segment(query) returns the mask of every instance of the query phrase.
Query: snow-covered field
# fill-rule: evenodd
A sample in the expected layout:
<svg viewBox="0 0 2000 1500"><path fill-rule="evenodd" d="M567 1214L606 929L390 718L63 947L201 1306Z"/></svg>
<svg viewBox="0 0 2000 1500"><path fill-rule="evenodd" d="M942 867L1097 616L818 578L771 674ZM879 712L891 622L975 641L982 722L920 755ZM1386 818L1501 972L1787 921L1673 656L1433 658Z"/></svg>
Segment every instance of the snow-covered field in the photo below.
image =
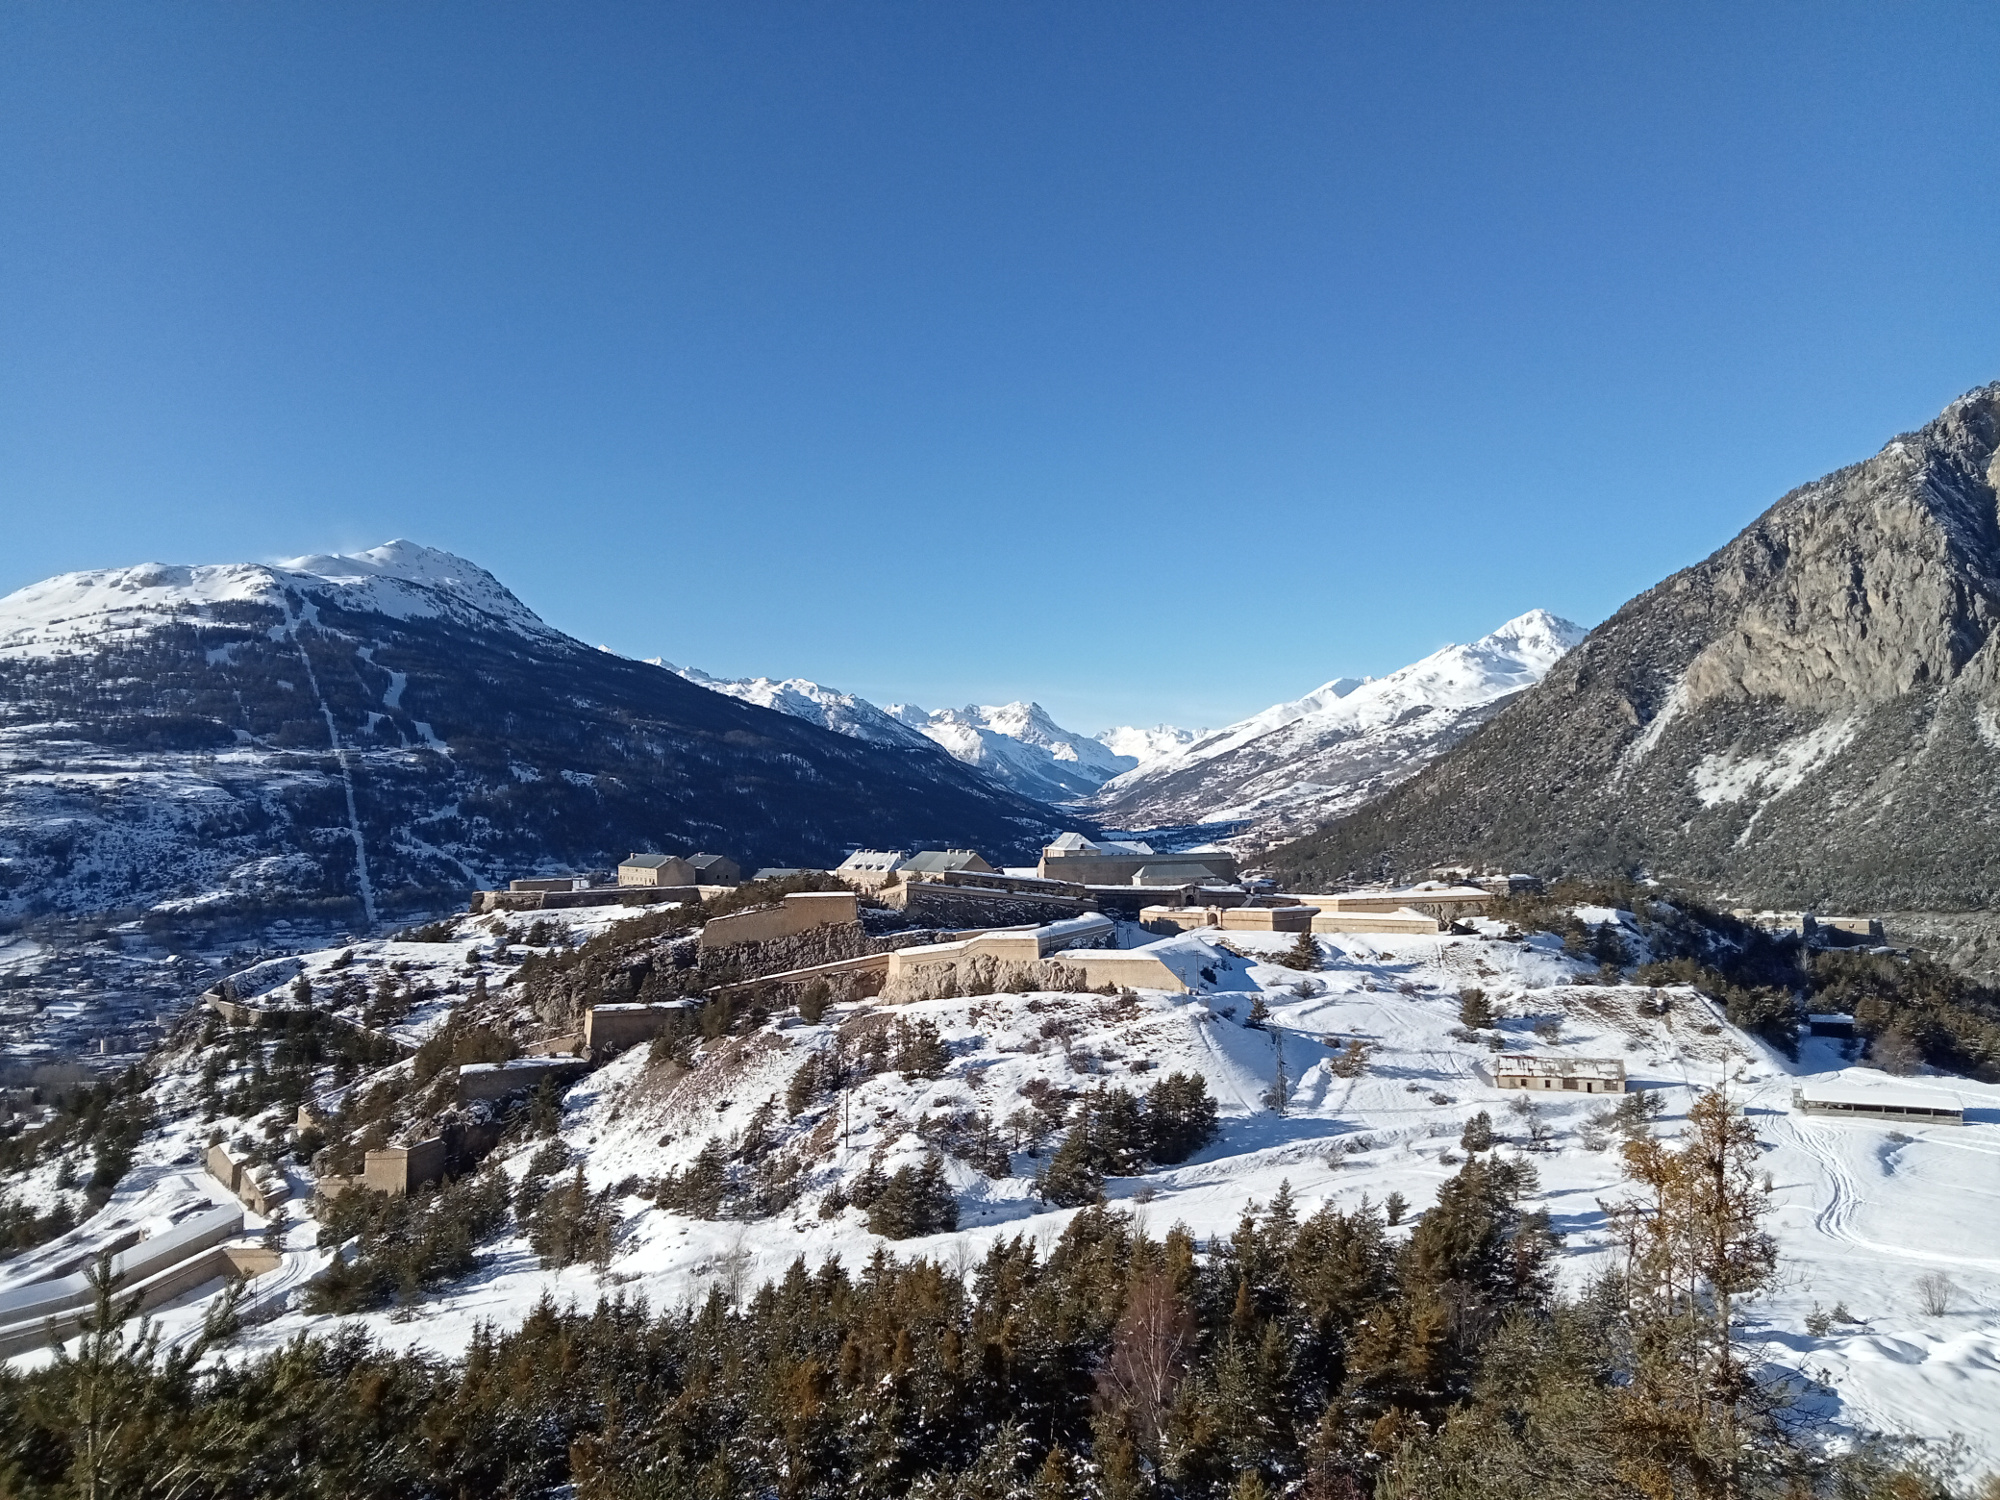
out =
<svg viewBox="0 0 2000 1500"><path fill-rule="evenodd" d="M1287 1182L1302 1207L1403 1195L1415 1216L1456 1168L1464 1122L1483 1109L1511 1152L1531 1144L1520 1092L1497 1090L1483 1037L1459 1035L1458 992L1477 985L1493 999L1508 1051L1622 1059L1633 1085L1665 1100L1659 1131L1672 1135L1697 1090L1722 1084L1745 1110L1765 1147L1782 1277L1750 1310L1749 1333L1770 1363L1825 1383L1837 1425L1966 1438L1976 1463L2000 1461L2000 1088L1951 1077L1890 1080L1844 1063L1837 1042L1808 1040L1796 1065L1732 1028L1693 990L1590 985L1552 939L1322 937L1323 969L1306 975L1276 963L1290 936L1231 933L1206 994L987 995L880 1008L901 1020L932 1020L950 1045L950 1065L935 1080L883 1071L784 1124L785 1087L804 1057L868 1007L835 1006L818 1025L780 1024L711 1047L685 1075L635 1049L588 1076L569 1092L561 1133L596 1189L685 1165L712 1136L728 1143L773 1095L784 1139L812 1145L806 1193L777 1217L744 1223L691 1220L629 1196L609 1268L544 1271L518 1235L485 1246L478 1271L409 1312L382 1311L359 1320L387 1344L456 1352L480 1322L513 1325L544 1296L585 1305L614 1292L664 1305L754 1286L800 1257L860 1263L882 1246L854 1207L822 1219L822 1189L854 1178L872 1157L890 1171L927 1149L910 1125L928 1112L974 1109L1004 1122L1036 1080L1081 1091L1112 1083L1140 1092L1171 1071L1199 1072L1221 1109L1220 1137L1183 1164L1106 1184L1107 1195L1160 1231L1179 1221L1200 1237L1228 1234L1249 1201L1267 1202ZM1573 1288L1613 1262L1604 1206L1621 1194L1616 1132L1591 1121L1617 1099L1556 1093L1534 1099L1547 1148L1527 1154L1540 1179L1534 1199L1564 1238L1563 1281ZM1042 1204L1030 1184L1039 1162L1017 1149L1003 1178L950 1161L960 1229L892 1247L968 1270L997 1236L1052 1241L1075 1211ZM99 1219L35 1255L51 1263L130 1221L224 1198L194 1160L207 1128L186 1119L158 1130ZM1838 1076L1846 1086L1924 1092L1965 1106L1964 1128L1828 1120L1792 1111L1792 1090ZM250 1284L268 1313L326 1261L307 1221L288 1230L285 1268ZM467 918L452 944L360 945L350 963L457 963L486 932ZM234 1350L270 1349L319 1322L293 1307L244 1331ZM170 1336L198 1325L211 1286L161 1314ZM1916 1281L1929 1271L1949 1278L1944 1312L1925 1312ZM1370 1048L1360 1076L1339 1077L1332 1060L1350 1038ZM1838 1309L1852 1318L1813 1335L1807 1320ZM1267 1105L1281 1057L1286 1086L1283 1113ZM528 1142L505 1163L517 1177L538 1143ZM1260 995L1271 1010L1266 1027L1247 1025ZM17 1279L26 1259L0 1269L0 1284ZM305 961L307 973L323 973L330 953Z"/></svg>

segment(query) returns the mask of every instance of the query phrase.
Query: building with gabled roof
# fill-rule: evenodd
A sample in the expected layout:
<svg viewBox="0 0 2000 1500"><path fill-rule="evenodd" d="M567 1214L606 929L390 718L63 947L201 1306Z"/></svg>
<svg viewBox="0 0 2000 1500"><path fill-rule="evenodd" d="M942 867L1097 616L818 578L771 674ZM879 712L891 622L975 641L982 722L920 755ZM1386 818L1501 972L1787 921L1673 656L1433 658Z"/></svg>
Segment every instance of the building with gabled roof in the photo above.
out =
<svg viewBox="0 0 2000 1500"><path fill-rule="evenodd" d="M974 851L966 849L920 851L897 866L898 872L905 876L922 876L964 872L984 874L999 874L995 869Z"/></svg>
<svg viewBox="0 0 2000 1500"><path fill-rule="evenodd" d="M686 863L693 871L696 885L725 886L736 886L742 883L742 868L734 861L724 856L708 853L696 853L686 857Z"/></svg>
<svg viewBox="0 0 2000 1500"><path fill-rule="evenodd" d="M622 886L655 887L662 886L683 887L696 885L695 872L689 861L680 857L654 853L633 853L617 867L618 884Z"/></svg>
<svg viewBox="0 0 2000 1500"><path fill-rule="evenodd" d="M858 889L870 891L879 889L908 857L908 851L857 849L830 872L837 878Z"/></svg>

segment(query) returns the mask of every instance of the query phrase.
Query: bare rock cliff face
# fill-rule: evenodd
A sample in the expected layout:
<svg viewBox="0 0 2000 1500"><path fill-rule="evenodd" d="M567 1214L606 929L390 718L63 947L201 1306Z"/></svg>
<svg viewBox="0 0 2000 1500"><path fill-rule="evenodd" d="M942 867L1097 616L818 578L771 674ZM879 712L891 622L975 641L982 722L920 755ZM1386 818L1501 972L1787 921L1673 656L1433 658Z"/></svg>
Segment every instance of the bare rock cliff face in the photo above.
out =
<svg viewBox="0 0 2000 1500"><path fill-rule="evenodd" d="M2000 892L2000 645L1994 637L2000 618L2000 384L1964 396L1920 432L1896 439L1874 457L1791 492L1719 552L1629 602L1500 715L1409 783L1282 852L1279 866L1294 878L1330 878L1472 858L1554 873L1642 873L1694 882L1759 903L1939 910L1981 909Z"/></svg>

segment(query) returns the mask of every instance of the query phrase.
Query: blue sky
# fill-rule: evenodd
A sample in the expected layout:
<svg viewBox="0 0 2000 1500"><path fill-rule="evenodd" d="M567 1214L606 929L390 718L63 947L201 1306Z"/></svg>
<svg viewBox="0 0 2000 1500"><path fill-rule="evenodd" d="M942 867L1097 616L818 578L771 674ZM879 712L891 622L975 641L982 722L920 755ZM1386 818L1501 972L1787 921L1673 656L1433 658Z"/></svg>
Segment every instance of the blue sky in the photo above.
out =
<svg viewBox="0 0 2000 1500"><path fill-rule="evenodd" d="M2000 9L1982 5L1519 6L398 3L12 5L0 18L0 592L70 568L274 557L411 537L482 562L553 623L594 642L731 674L799 675L926 706L1035 696L1070 725L1225 722L1342 673L1381 672L1538 605L1587 623L1725 540L1788 487L1862 456L2000 370Z"/></svg>

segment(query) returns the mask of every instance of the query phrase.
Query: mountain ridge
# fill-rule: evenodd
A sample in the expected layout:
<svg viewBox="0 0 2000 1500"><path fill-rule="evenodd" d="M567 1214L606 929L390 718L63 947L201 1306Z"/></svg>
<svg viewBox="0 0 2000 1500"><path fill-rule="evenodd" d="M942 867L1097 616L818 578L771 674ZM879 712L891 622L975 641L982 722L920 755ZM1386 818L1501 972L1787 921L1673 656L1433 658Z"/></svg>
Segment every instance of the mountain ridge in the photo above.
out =
<svg viewBox="0 0 2000 1500"><path fill-rule="evenodd" d="M2000 518L2000 383L1967 392L1924 428L1893 438L1875 455L1791 490L1714 553L1628 601L1539 683L1454 750L1387 796L1280 852L1280 869L1307 880L1466 859L1577 874L1638 874L1686 881L1757 904L1944 911L1981 909L2000 893L2000 815L1988 790L2000 770Z"/></svg>
<svg viewBox="0 0 2000 1500"><path fill-rule="evenodd" d="M749 863L835 862L853 847L888 837L912 843L968 843L1024 855L1058 823L1053 809L1005 791L947 758L863 742L699 687L657 667L593 648L549 626L481 568L436 550L400 542L349 557L320 555L282 564L156 565L61 575L0 599L0 916L147 909L167 924L283 909L366 926L393 913L453 905L470 885L543 871L601 868L633 849L707 847Z"/></svg>
<svg viewBox="0 0 2000 1500"><path fill-rule="evenodd" d="M1526 612L1472 643L1450 645L1380 678L1341 678L1194 741L1178 754L1109 781L1091 803L1100 816L1130 828L1249 820L1251 841L1266 841L1275 830L1345 810L1394 786L1537 680L1583 635L1581 628L1540 609Z"/></svg>

